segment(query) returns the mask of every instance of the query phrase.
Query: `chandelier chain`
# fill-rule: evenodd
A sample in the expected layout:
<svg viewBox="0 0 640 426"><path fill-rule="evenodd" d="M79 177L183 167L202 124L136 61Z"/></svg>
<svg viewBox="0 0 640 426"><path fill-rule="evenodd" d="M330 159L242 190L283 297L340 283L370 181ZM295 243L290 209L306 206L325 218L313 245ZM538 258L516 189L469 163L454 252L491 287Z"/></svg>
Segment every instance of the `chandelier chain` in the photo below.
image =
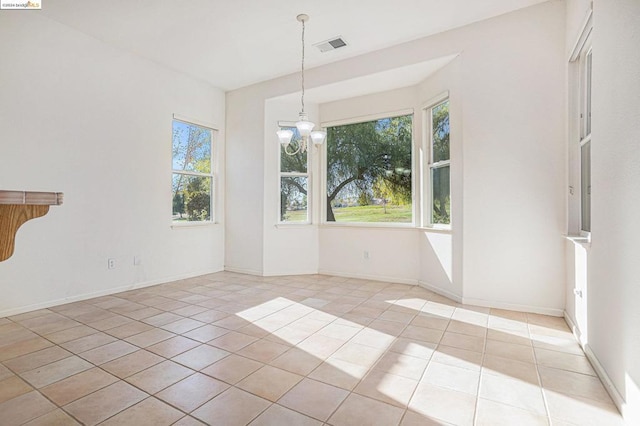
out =
<svg viewBox="0 0 640 426"><path fill-rule="evenodd" d="M302 56L301 75L302 95L301 99L302 109L303 114L305 110L304 98L305 94L305 80L304 73L305 67L304 69L305 59L305 20L302 20Z"/></svg>

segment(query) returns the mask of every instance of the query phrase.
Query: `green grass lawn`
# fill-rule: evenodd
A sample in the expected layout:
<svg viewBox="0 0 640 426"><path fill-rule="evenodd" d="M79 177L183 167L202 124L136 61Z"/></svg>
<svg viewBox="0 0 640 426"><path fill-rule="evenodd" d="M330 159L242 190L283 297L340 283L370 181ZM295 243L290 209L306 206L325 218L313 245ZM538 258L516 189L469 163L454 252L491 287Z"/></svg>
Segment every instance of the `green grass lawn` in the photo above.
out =
<svg viewBox="0 0 640 426"><path fill-rule="evenodd" d="M333 210L337 222L356 222L367 223L384 222L411 223L412 217L412 210L410 205L404 206L395 206L387 205L385 214L384 206L378 205L372 205L368 206L362 206L335 208ZM287 222L297 222L306 220L306 210L287 211Z"/></svg>

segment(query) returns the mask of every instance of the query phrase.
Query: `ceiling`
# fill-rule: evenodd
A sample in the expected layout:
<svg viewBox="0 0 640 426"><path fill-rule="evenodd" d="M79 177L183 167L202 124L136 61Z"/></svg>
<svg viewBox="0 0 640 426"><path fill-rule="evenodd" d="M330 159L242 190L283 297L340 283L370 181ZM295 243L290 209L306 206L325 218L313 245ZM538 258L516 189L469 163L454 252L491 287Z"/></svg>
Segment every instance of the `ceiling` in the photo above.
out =
<svg viewBox="0 0 640 426"><path fill-rule="evenodd" d="M301 55L301 25L295 18L302 12L311 16L306 29L306 64L308 68L326 64L437 33L543 2L548 0L267 0L93 0L89 1L57 0L44 3L42 13L48 17L105 42L201 80L224 90L231 90L299 71ZM349 46L331 52L321 53L311 45L339 35L343 37Z"/></svg>

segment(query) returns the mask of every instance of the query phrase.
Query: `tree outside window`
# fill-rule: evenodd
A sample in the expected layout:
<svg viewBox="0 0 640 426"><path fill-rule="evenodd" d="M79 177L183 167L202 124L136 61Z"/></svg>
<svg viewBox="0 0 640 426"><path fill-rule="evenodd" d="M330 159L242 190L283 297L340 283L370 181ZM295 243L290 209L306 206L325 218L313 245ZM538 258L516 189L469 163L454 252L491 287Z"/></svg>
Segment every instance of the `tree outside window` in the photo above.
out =
<svg viewBox="0 0 640 426"><path fill-rule="evenodd" d="M326 222L366 222L413 223L412 152L412 114L358 123L327 127L327 159Z"/></svg>
<svg viewBox="0 0 640 426"><path fill-rule="evenodd" d="M174 222L193 222L212 221L212 201L213 187L212 154L213 130L208 128L174 119L173 124L172 151L172 195L173 199L172 218Z"/></svg>

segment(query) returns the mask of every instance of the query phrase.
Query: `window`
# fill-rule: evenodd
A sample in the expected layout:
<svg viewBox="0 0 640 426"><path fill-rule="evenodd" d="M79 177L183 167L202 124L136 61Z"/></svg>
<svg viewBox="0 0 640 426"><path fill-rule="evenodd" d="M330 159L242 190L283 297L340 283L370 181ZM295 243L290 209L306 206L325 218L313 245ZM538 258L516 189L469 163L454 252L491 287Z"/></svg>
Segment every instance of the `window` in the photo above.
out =
<svg viewBox="0 0 640 426"><path fill-rule="evenodd" d="M430 196L429 209L429 224L434 225L450 225L451 221L450 163L450 130L449 107L449 100L447 99L425 110L428 125L429 145Z"/></svg>
<svg viewBox="0 0 640 426"><path fill-rule="evenodd" d="M581 209L581 232L588 233L591 229L591 121L591 92L592 70L592 52L591 47L587 44L580 56L580 77L581 81L580 88L581 99L580 116L580 187L581 199L580 203Z"/></svg>
<svg viewBox="0 0 640 426"><path fill-rule="evenodd" d="M174 223L213 221L212 212L212 205L214 177L212 167L213 129L179 120L173 120L172 155L172 192L173 202L172 217Z"/></svg>
<svg viewBox="0 0 640 426"><path fill-rule="evenodd" d="M350 124L327 127L326 222L354 222L413 223L412 148L412 125L413 115L409 114Z"/></svg>
<svg viewBox="0 0 640 426"><path fill-rule="evenodd" d="M280 148L280 204L279 219L280 223L310 223L308 204L309 176L308 151L303 153L299 152L294 155L285 154L285 148L279 144ZM281 126L281 129L289 129L294 133L289 150L291 151L293 147L297 147L300 140L300 135L294 124Z"/></svg>

